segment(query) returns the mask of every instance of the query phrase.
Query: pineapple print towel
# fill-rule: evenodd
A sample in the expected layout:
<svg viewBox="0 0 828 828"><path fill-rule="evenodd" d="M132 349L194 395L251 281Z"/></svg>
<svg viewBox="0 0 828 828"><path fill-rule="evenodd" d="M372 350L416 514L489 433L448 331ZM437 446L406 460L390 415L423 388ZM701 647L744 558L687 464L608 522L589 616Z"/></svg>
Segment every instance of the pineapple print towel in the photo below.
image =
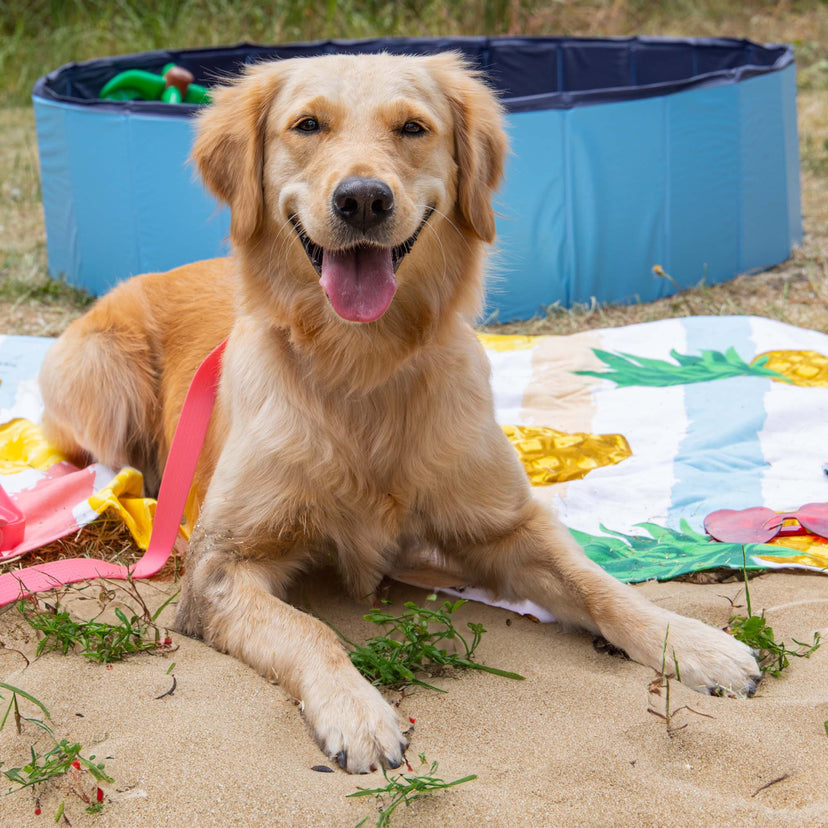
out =
<svg viewBox="0 0 828 828"><path fill-rule="evenodd" d="M766 506L779 511L793 511L805 502L828 501L828 478L822 468L828 457L828 336L758 317L694 317L588 332L564 337L479 335L491 362L497 417L523 462L537 497L556 512L592 558L623 581L665 579L696 570L743 565L743 547L714 542L703 533L704 516L717 509ZM110 507L122 514L141 545L146 546L154 503L139 499L140 477L131 470L113 471L96 464L86 470L74 470L43 443L35 425L42 411L35 376L50 340L24 337L0 337L0 424L0 481L27 515L38 514L20 549L0 553L0 562L75 529ZM800 534L744 547L745 560L750 568L797 567L828 573L828 540ZM71 474L77 474L77 485L66 485Z"/></svg>
<svg viewBox="0 0 828 828"><path fill-rule="evenodd" d="M515 447L531 446L524 461L537 485L535 495L555 510L592 558L623 581L665 579L696 570L743 565L742 546L714 542L704 534L703 518L714 510L765 506L778 511L794 511L804 503L828 501L828 479L822 465L828 458L828 335L754 317L690 317L594 331L563 337L481 337L492 364L498 418L510 436L521 426L522 438ZM796 535L744 547L749 568L798 567L828 572L828 540L810 535ZM575 445L580 473L574 474L568 447ZM563 432L550 442L543 433L550 426ZM548 469L547 480L539 481L538 467Z"/></svg>

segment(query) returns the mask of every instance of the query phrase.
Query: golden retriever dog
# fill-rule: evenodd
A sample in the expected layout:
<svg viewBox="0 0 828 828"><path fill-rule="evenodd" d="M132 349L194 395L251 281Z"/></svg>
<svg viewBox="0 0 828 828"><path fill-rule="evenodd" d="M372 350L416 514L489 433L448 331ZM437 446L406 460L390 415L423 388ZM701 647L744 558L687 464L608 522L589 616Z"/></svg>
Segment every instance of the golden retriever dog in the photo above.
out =
<svg viewBox="0 0 828 828"><path fill-rule="evenodd" d="M298 699L321 749L350 773L400 765L407 742L395 711L354 668L336 634L321 621L289 605L284 598L290 580L317 558L335 556L347 587L358 597L369 595L408 550L435 547L452 573L506 598L534 600L565 624L599 634L644 665L660 670L666 635L683 682L703 692L749 695L760 674L750 649L723 632L655 606L591 562L556 518L534 501L522 465L494 418L489 364L470 324L481 306L483 257L495 234L492 196L501 179L507 146L500 106L490 88L454 54L410 58L380 54L293 59L255 66L218 91L199 119L192 157L207 187L231 208L234 256L134 278L119 285L65 332L46 357L41 376L49 436L71 457L140 468L151 490L157 487L188 383L202 358L229 334L217 402L195 483L201 513L189 546L176 626L247 663Z"/></svg>

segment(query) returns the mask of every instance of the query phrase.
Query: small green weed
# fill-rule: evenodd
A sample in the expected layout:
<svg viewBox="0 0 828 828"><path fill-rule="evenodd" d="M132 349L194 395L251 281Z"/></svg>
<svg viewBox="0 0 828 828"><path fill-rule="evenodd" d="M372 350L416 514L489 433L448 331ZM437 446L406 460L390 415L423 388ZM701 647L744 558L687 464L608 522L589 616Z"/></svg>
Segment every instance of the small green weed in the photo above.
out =
<svg viewBox="0 0 828 828"><path fill-rule="evenodd" d="M371 789L360 788L357 792L348 795L348 798L374 797L380 805L379 816L376 823L376 828L383 828L389 825L393 813L398 806L404 803L406 807L416 800L427 796L436 791L456 786L476 779L477 775L473 774L447 783L435 775L439 765L435 760L424 774L415 774L407 775L403 773L390 777L384 768L383 775L387 784L383 787ZM366 816L354 828L362 828L370 818ZM428 765L424 754L420 753L419 758L422 765ZM382 804L387 800L388 804L383 807Z"/></svg>
<svg viewBox="0 0 828 828"><path fill-rule="evenodd" d="M667 649L669 634L669 623L665 632L662 654L661 672L656 671L656 677L651 681L648 690L650 696L661 696L661 692L664 688L664 713L655 709L651 704L646 711L665 721L667 735L672 738L674 734L686 728L689 724L675 725L674 718L679 711L686 710L700 716L711 718L708 714L702 713L686 705L675 709L671 709L670 688L670 681L674 678L681 682L680 669L678 659L674 650L672 650L672 659L675 670L675 674L667 672Z"/></svg>
<svg viewBox="0 0 828 828"><path fill-rule="evenodd" d="M175 595L171 596L155 613L151 613L137 591L128 591L129 595L140 602L139 610L129 610L129 617L119 606L113 609L119 623L114 624L93 619L89 621L76 621L57 603L42 610L26 601L19 601L17 607L27 623L44 637L38 643L36 655L56 651L66 654L78 647L83 658L100 663L110 663L134 654L155 650L170 643L168 636L162 639L161 630L155 623L159 615Z"/></svg>
<svg viewBox="0 0 828 828"><path fill-rule="evenodd" d="M9 793L19 789L36 785L69 772L72 767L79 771L81 765L90 772L96 781L113 783L113 779L105 773L103 763L94 763L95 756L84 757L81 753L82 748L80 744L64 739L56 742L51 749L42 755L37 753L34 747L30 747L31 761L22 767L5 770L0 767L0 772L10 781L19 786L15 789L11 789Z"/></svg>
<svg viewBox="0 0 828 828"><path fill-rule="evenodd" d="M0 688L12 693L11 699L0 724L1 731L13 709L18 734L22 733L22 721L30 722L48 734L54 742L53 748L41 754L30 744L30 761L19 767L4 769L0 761L0 773L15 786L6 791L6 796L22 789L32 787L73 772L78 773L85 767L97 783L115 781L104 772L104 763L95 762L94 754L87 757L82 754L82 745L64 738L58 741L55 737L52 728L40 719L20 715L18 697L24 698L38 707L47 719L51 719L48 709L41 701L22 689L0 681ZM103 791L96 786L94 806L99 810L103 807ZM72 790L92 808L92 800L84 791L73 785ZM56 821L63 814L63 803L61 803Z"/></svg>
<svg viewBox="0 0 828 828"><path fill-rule="evenodd" d="M471 632L470 640L453 625L452 614L467 601L460 599L454 602L447 601L439 608L418 607L414 602L405 602L403 615L394 616L380 608L373 608L364 618L383 627L384 635L373 638L363 645L357 645L345 639L352 649L349 657L359 672L375 685L396 688L414 684L439 690L416 677L416 673L450 669L474 669L517 680L524 679L521 675L473 662L473 655L486 629L481 624L469 622L467 626ZM451 642L463 652L449 652L444 646L444 642ZM436 595L430 595L428 600L436 603Z"/></svg>
<svg viewBox="0 0 828 828"><path fill-rule="evenodd" d="M23 697L40 708L43 712L46 718L50 718L50 714L44 705L32 695L21 689L4 682L0 682L0 688L4 689L11 692L12 696L8 706L0 722L0 732L3 729L12 710L14 711L14 720L18 734L22 733L22 721L28 721L40 727L50 733L51 731L42 720L34 718L30 718L22 716L19 709L18 696ZM0 694L0 699L5 698Z"/></svg>
<svg viewBox="0 0 828 828"><path fill-rule="evenodd" d="M758 661L762 672L777 677L790 665L789 656L808 658L820 645L820 633L815 631L811 645L792 639L799 649L791 650L786 647L785 642L776 642L773 630L764 618L764 610L761 615L754 615L752 611L751 600L746 567L746 555L743 546L743 557L745 561L743 572L747 615L732 615L729 622L729 630L732 635L759 653Z"/></svg>
<svg viewBox="0 0 828 828"><path fill-rule="evenodd" d="M114 609L120 624L95 621L74 621L68 613L58 605L52 611L34 612L22 602L18 606L28 624L43 635L37 646L37 655L58 650L65 654L79 646L81 655L90 660L105 663L122 660L129 655L155 649L160 643L160 633L156 628L154 636L148 639L148 628L134 615L130 618L119 608Z"/></svg>
<svg viewBox="0 0 828 828"><path fill-rule="evenodd" d="M767 672L777 678L790 663L789 656L807 658L820 647L820 632L814 632L812 642L808 644L792 639L799 649L794 650L788 649L784 642L776 642L773 629L768 625L763 613L762 615L736 616L730 617L729 628L731 635L759 652L759 664L763 673Z"/></svg>
<svg viewBox="0 0 828 828"><path fill-rule="evenodd" d="M69 284L63 279L52 279L45 275L33 279L2 277L0 281L0 299L18 304L30 301L40 302L46 304L69 304L79 307L88 307L95 301L95 297L91 296L85 291ZM0 271L9 270L16 262L20 255L11 253L6 255L0 266Z"/></svg>

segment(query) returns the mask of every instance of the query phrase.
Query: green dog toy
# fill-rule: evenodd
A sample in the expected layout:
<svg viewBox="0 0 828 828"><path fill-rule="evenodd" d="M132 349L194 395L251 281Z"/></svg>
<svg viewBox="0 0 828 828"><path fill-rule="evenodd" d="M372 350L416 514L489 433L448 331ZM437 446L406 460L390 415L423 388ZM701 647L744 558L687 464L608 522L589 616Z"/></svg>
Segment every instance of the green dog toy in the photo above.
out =
<svg viewBox="0 0 828 828"><path fill-rule="evenodd" d="M209 104L211 99L207 88L194 83L194 76L187 70L170 62L162 70L161 75L138 69L127 70L118 74L108 81L101 91L99 97L103 99L119 101L141 100L148 101L161 101L169 103Z"/></svg>

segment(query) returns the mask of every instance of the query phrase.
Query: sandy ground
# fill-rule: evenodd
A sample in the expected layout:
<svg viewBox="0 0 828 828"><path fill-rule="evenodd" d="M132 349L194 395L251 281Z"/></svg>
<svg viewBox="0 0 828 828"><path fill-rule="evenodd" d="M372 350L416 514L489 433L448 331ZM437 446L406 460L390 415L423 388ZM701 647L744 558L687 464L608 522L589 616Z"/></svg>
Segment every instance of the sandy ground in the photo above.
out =
<svg viewBox="0 0 828 828"><path fill-rule="evenodd" d="M419 752L440 763L438 775L447 781L474 773L478 779L396 810L392 826L565 825L828 825L828 646L807 659L795 659L782 678L767 677L753 700L741 701L702 696L671 682L671 707L693 706L675 714L675 726L687 726L669 736L663 720L647 712L648 704L663 711L664 699L647 693L654 671L595 650L589 636L567 632L504 611L470 602L459 611L463 620L481 621L488 631L478 652L481 662L524 674L522 683L478 672L434 679L446 694L419 688L391 696L403 717L416 719L408 759L419 770ZM380 772L360 777L312 771L312 765L331 764L311 740L296 705L282 691L239 662L200 643L173 633L174 652L136 657L107 668L73 655L47 654L27 665L13 647L32 657L36 641L14 608L0 615L0 677L28 691L49 707L56 737L79 741L102 761L115 783L102 785L106 797L101 814L88 815L69 778L0 799L0 824L7 826L49 825L61 803L72 826L253 825L313 826L374 825L378 815L373 799L346 799L358 788L384 785ZM828 581L824 576L775 572L750 582L754 612L763 607L778 639L810 640L814 630L828 636ZM702 585L674 582L636 587L657 603L723 627L731 613L730 599L742 599L739 583ZM297 592L297 602L353 639L364 640L377 630L361 618L367 607L344 597L333 574L310 575ZM52 742L29 722L17 735L11 719L0 735L3 768L24 764L30 743L46 751ZM426 592L394 583L388 595L398 609L404 600L423 600ZM169 582L143 587L149 603L158 604L177 587ZM87 773L75 774L77 788L93 793L95 785ZM73 611L90 616L96 601L74 600ZM43 715L25 701L21 709L28 715ZM159 699L170 687L175 676L176 692ZM172 621L172 606L161 619Z"/></svg>

